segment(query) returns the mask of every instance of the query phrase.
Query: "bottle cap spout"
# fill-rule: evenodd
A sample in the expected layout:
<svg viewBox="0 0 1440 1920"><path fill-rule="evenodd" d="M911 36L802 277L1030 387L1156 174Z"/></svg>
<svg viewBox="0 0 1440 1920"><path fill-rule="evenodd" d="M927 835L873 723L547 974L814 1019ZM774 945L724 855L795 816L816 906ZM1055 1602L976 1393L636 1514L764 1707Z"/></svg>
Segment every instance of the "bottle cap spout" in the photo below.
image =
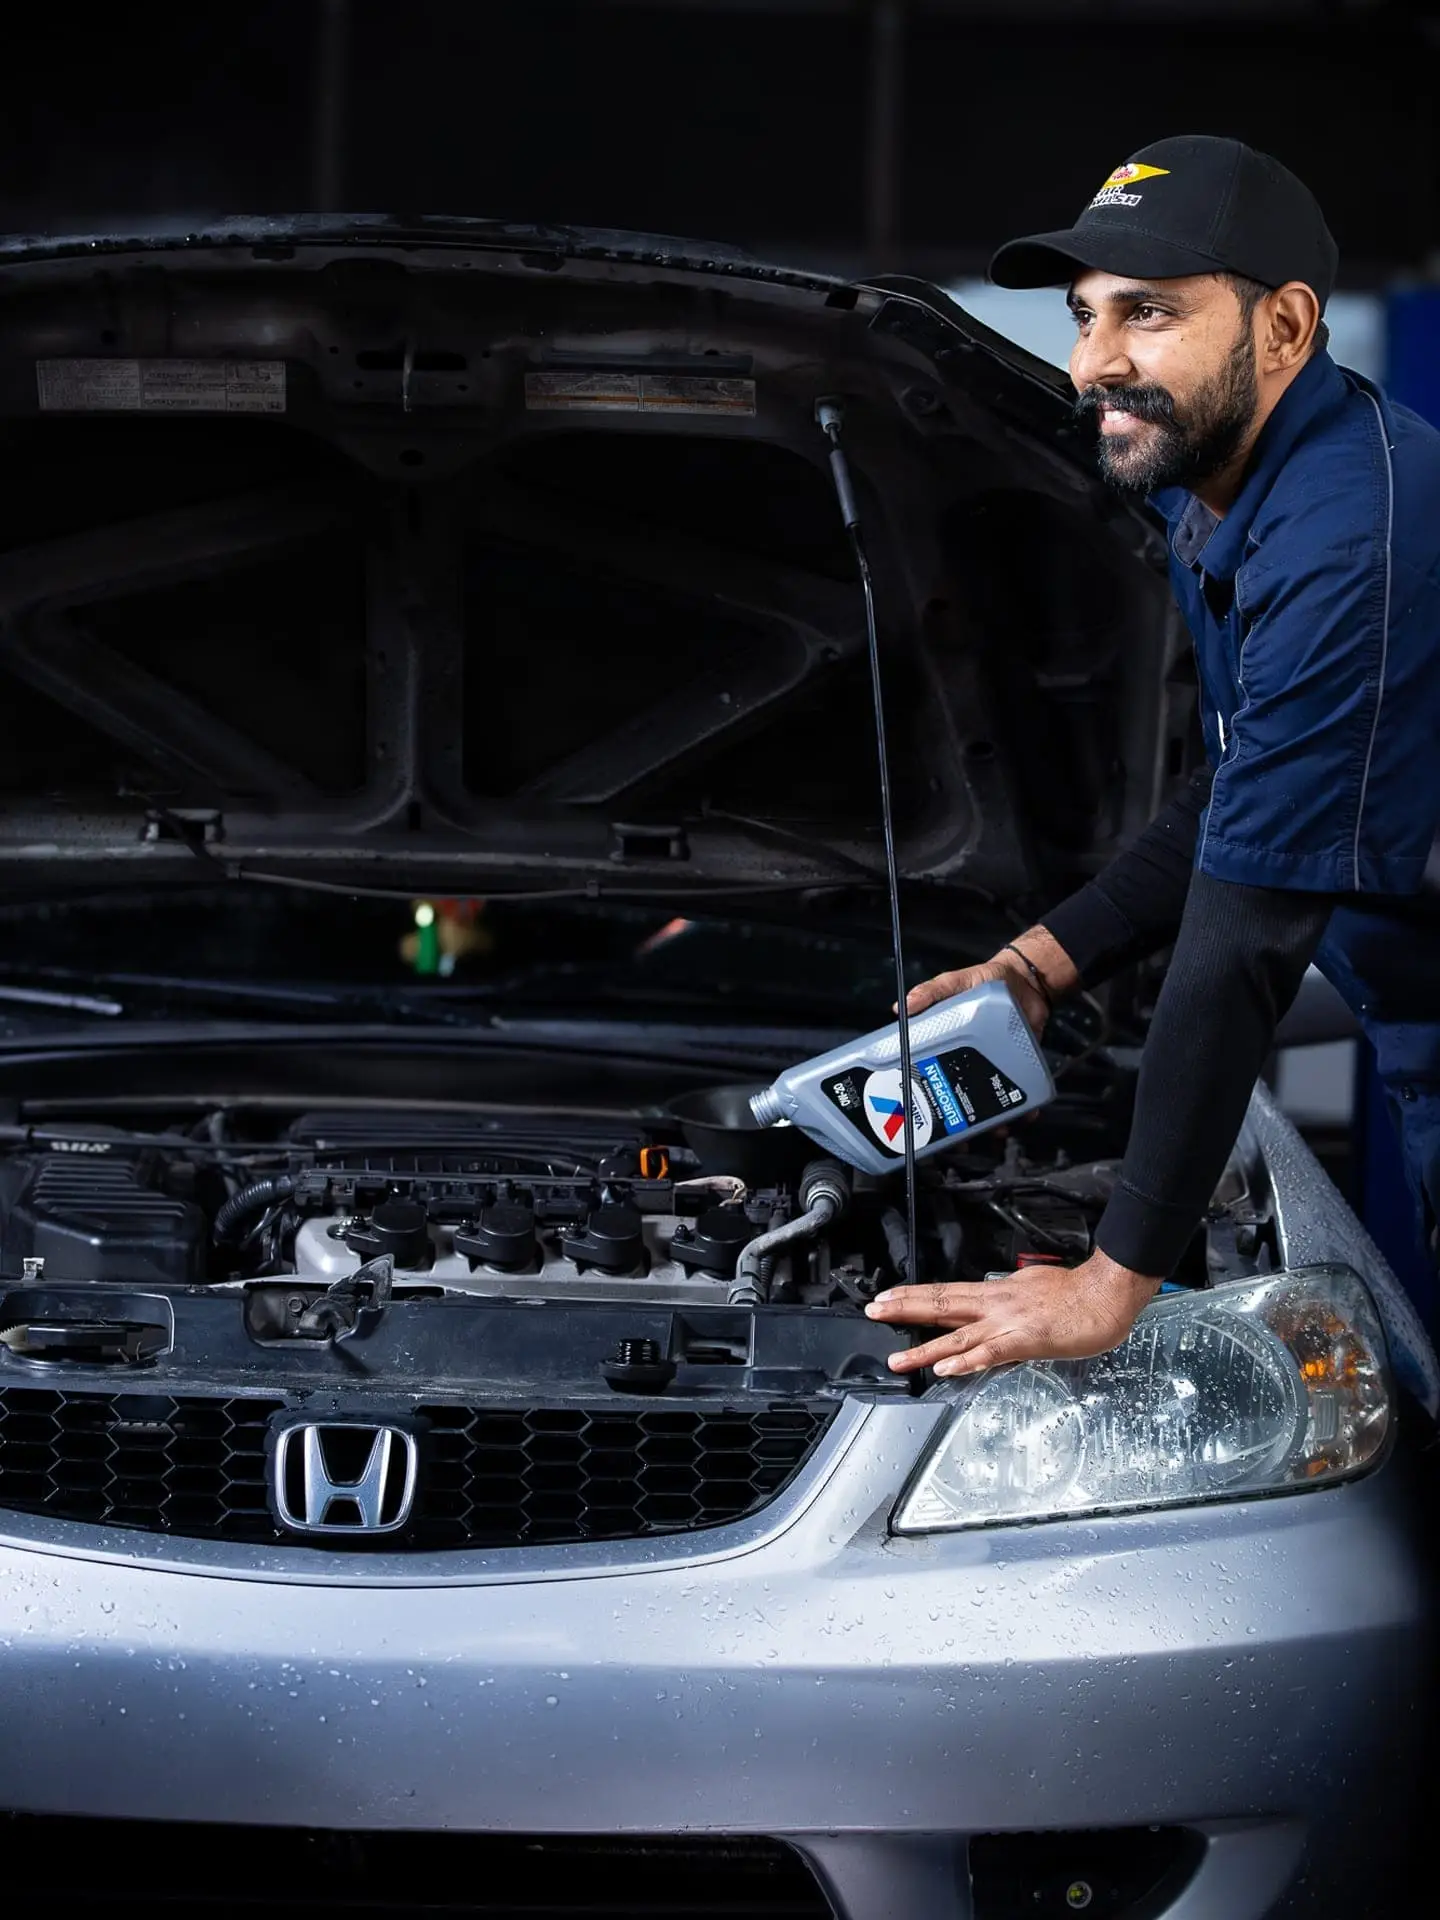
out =
<svg viewBox="0 0 1440 1920"><path fill-rule="evenodd" d="M776 1090L773 1086L751 1096L750 1103L751 1112L758 1126L763 1127L773 1126L784 1117Z"/></svg>

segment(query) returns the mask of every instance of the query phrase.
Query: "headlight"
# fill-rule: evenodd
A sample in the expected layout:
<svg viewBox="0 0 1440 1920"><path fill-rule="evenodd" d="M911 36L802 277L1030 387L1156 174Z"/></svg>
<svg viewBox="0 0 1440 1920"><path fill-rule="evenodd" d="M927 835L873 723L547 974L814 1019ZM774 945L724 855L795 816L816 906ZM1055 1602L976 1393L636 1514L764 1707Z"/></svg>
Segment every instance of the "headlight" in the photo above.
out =
<svg viewBox="0 0 1440 1920"><path fill-rule="evenodd" d="M892 1525L902 1534L1017 1522L1106 1510L1182 1504L1314 1486L1357 1473L1377 1461L1389 1429L1391 1397L1382 1331L1367 1289L1348 1268L1324 1267L1289 1272L1201 1292L1164 1294L1145 1310L1124 1345L1093 1360L1019 1364L933 1389L954 1403L951 1415L899 1504Z"/></svg>

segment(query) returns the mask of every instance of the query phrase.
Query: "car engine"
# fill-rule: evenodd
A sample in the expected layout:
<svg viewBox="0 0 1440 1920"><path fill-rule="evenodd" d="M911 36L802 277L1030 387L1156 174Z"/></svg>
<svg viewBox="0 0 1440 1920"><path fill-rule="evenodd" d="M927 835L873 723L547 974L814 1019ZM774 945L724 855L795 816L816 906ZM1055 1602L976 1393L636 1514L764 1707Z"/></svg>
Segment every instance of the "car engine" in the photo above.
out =
<svg viewBox="0 0 1440 1920"><path fill-rule="evenodd" d="M544 1120L408 1111L351 1109L297 1115L269 1141L234 1138L232 1117L214 1113L184 1132L134 1132L80 1123L33 1132L0 1160L0 1267L57 1282L254 1289L260 1281L285 1281L291 1319L359 1269L388 1257L395 1289L413 1295L522 1296L530 1300L638 1300L675 1306L726 1303L746 1244L798 1215L803 1175L749 1187L735 1174L711 1172L666 1129L571 1117ZM1035 1263L1074 1264L1086 1256L1116 1169L1111 1161L1070 1166L1062 1152L1032 1163L1013 1136L987 1154L924 1169L919 1199L925 1277L973 1279ZM859 1304L909 1271L903 1211L895 1180L873 1179L829 1163L848 1201L828 1227L778 1253L766 1275L765 1302L820 1306ZM1258 1244L1259 1222L1244 1193L1218 1196L1215 1242L1242 1263ZM1190 1278L1204 1284L1207 1251L1198 1248Z"/></svg>

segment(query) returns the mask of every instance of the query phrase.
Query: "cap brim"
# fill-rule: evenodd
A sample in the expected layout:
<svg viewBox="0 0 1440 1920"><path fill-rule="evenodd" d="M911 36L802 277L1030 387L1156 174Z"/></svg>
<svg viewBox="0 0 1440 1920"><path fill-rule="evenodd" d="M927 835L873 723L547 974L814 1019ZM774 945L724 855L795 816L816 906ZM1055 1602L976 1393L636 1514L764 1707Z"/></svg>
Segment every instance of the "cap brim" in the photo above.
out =
<svg viewBox="0 0 1440 1920"><path fill-rule="evenodd" d="M1098 224L1023 237L1000 247L989 265L989 279L997 286L1013 289L1067 286L1082 268L1147 278L1173 278L1224 271L1222 265L1210 256L1134 231L1108 230Z"/></svg>

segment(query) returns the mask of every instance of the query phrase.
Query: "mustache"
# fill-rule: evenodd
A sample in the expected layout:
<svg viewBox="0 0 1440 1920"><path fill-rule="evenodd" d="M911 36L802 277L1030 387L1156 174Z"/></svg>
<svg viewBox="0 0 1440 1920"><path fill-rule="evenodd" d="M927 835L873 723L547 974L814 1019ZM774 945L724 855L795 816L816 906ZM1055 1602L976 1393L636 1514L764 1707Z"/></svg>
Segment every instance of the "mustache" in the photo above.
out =
<svg viewBox="0 0 1440 1920"><path fill-rule="evenodd" d="M1159 385L1134 385L1107 388L1093 387L1080 392L1072 406L1072 422L1077 427L1098 427L1098 418L1102 405L1124 409L1138 419L1175 429L1179 426L1172 394Z"/></svg>

